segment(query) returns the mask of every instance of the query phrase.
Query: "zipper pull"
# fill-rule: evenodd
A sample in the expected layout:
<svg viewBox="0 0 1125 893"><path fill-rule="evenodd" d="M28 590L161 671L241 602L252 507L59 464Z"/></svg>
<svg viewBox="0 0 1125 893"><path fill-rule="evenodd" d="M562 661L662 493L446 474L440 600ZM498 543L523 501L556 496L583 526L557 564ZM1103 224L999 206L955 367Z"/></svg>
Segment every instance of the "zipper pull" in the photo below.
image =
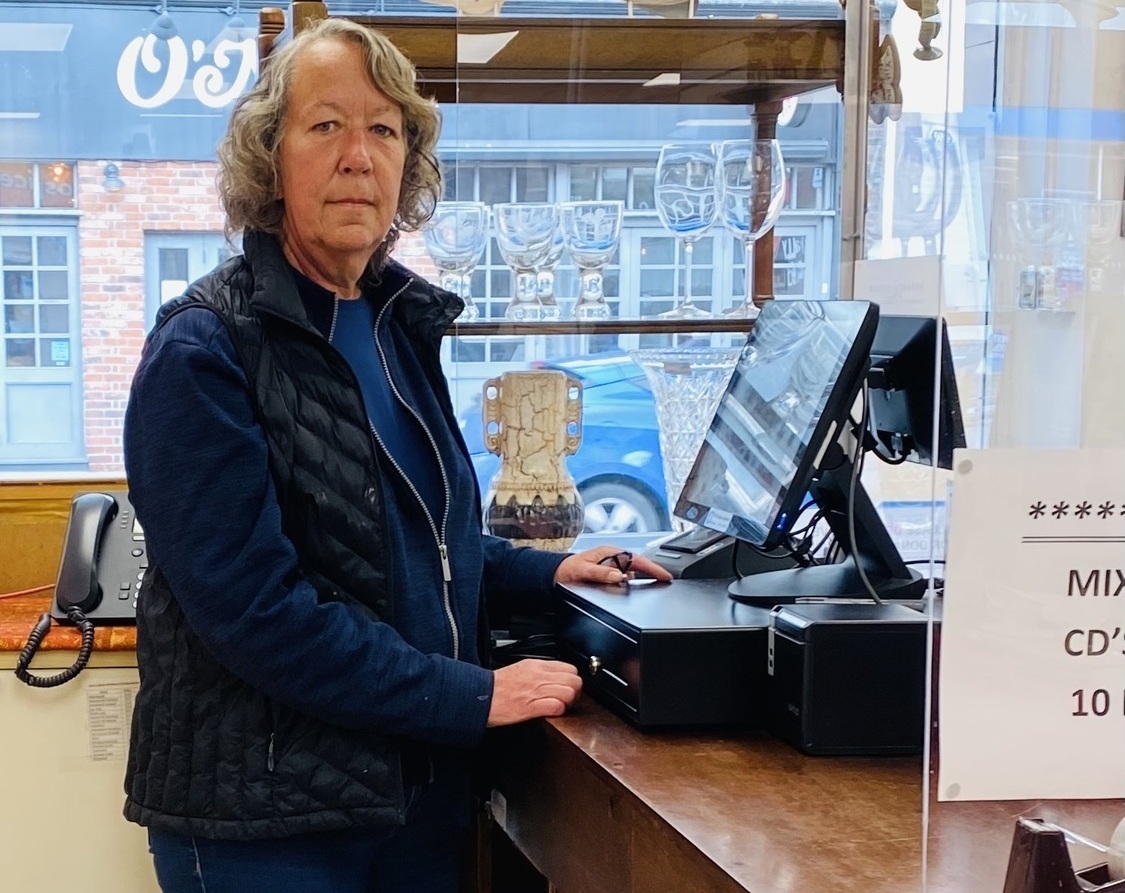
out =
<svg viewBox="0 0 1125 893"><path fill-rule="evenodd" d="M452 579L447 547L444 543L439 543L438 549L441 562L444 581L448 583Z"/></svg>

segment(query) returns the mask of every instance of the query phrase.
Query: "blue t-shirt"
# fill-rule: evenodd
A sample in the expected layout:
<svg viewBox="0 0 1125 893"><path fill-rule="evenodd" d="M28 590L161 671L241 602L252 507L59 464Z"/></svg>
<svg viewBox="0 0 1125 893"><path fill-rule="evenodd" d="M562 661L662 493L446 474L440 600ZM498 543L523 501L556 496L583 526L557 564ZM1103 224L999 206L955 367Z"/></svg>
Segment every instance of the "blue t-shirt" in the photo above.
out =
<svg viewBox="0 0 1125 893"><path fill-rule="evenodd" d="M360 385L369 419L378 441L418 491L435 523L440 525L445 506L445 492L434 448L419 422L395 396L386 373L387 369L396 369L403 373L397 386L401 394L408 374L402 367L391 329L390 313L385 311L380 318L381 330L378 347L384 354L380 357L375 340L374 330L377 314L369 299L362 297L355 300L338 300L331 342L347 360Z"/></svg>

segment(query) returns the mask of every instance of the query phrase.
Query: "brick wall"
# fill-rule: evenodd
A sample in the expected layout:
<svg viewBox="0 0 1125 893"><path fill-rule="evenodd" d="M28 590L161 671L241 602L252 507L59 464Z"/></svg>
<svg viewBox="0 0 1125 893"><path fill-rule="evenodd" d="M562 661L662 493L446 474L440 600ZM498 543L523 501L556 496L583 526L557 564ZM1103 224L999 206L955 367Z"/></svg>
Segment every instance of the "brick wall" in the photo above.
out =
<svg viewBox="0 0 1125 893"><path fill-rule="evenodd" d="M116 473L122 469L121 425L133 372L139 358L145 334L145 286L144 247L146 234L183 232L198 233L222 233L223 220L214 185L216 165L193 162L123 162L118 165L124 188L113 193L103 188L103 162L78 162L78 195L82 213L79 224L82 364L86 448L90 471ZM427 256L420 236L408 233L399 240L396 258L425 278L436 280L436 270Z"/></svg>

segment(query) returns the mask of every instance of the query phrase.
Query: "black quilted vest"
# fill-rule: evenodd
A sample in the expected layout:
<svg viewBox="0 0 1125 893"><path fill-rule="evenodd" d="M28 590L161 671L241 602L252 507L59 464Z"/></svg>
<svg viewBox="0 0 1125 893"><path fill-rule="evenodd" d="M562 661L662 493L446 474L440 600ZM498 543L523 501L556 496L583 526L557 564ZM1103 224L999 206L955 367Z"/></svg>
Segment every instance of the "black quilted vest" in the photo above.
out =
<svg viewBox="0 0 1125 893"><path fill-rule="evenodd" d="M281 705L241 681L212 659L186 622L160 568L150 566L139 596L137 648L141 682L135 705L126 778L126 819L175 833L215 838L248 839L403 822L403 800L399 743L386 737L331 726ZM203 304L214 310L226 326L249 381L259 419L268 439L270 470L280 503L284 531L296 547L300 569L324 600L349 600L390 623L390 560L384 549L382 501L376 458L360 391L343 385L351 371L307 317L288 266L274 237L249 232L244 239L244 256L233 258L191 286L185 297L165 308L158 325L185 307ZM462 307L456 298L415 279L396 300L395 311L416 347L451 424L457 429L438 355L441 334ZM403 267L389 266L383 283L396 291L411 280Z"/></svg>

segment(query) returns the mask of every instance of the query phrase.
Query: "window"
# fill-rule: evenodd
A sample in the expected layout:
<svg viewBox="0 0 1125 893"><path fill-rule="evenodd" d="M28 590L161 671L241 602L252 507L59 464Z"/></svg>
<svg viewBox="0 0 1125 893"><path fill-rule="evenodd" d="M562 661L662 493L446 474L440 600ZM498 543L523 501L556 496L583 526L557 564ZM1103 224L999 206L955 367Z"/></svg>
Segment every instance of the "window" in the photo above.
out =
<svg viewBox="0 0 1125 893"><path fill-rule="evenodd" d="M157 312L162 304L183 294L187 286L236 252L220 233L158 233L150 232L145 235L146 328L151 328L155 321Z"/></svg>
<svg viewBox="0 0 1125 893"><path fill-rule="evenodd" d="M75 208L76 204L74 180L74 165L60 161L47 163L17 162L0 162L0 209L14 209Z"/></svg>
<svg viewBox="0 0 1125 893"><path fill-rule="evenodd" d="M0 220L0 304L2 308L3 334L0 349L0 462L12 467L82 467L84 456L82 421L82 391L78 289L75 275L76 233L74 226L6 226Z"/></svg>

